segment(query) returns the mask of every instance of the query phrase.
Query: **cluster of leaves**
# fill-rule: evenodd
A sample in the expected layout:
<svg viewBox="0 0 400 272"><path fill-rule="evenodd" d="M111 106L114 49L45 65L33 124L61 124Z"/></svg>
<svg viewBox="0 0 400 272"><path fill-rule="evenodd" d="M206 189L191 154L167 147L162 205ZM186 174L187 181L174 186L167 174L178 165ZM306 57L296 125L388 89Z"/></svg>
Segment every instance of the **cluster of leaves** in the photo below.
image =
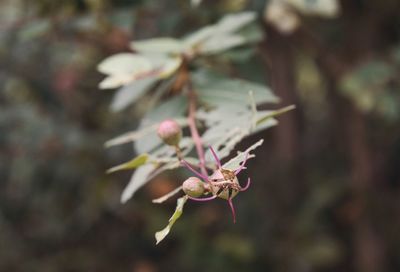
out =
<svg viewBox="0 0 400 272"><path fill-rule="evenodd" d="M264 16L265 20L273 25L281 32L285 34L289 34L296 30L301 24L301 20L300 15L326 17L331 18L337 16L339 12L339 4L337 0L270 0L265 7Z"/></svg>
<svg viewBox="0 0 400 272"><path fill-rule="evenodd" d="M400 98L397 86L398 78L400 71L400 48L397 48L392 51L386 59L374 59L364 63L345 76L341 81L342 92L353 101L358 108L364 112L374 112L389 120L395 120L400 116L399 108Z"/></svg>
<svg viewBox="0 0 400 272"><path fill-rule="evenodd" d="M262 36L254 22L257 15L251 11L226 16L215 24L203 28L181 39L166 37L132 42L131 47L136 53L122 53L109 57L99 64L98 70L108 76L99 84L101 89L121 87L114 96L110 110L119 111L138 101L146 93L151 94L152 102L137 130L127 133L107 142L107 147L133 142L138 156L127 162L112 168L108 172L130 169L136 169L129 183L123 192L121 199L123 203L129 200L137 190L164 171L180 167L180 161L174 149L162 143L155 132L160 122L168 118L177 121L183 128L189 124L186 115L189 106L188 89L194 90L197 104L196 113L199 128L203 132L201 136L204 147L213 146L221 159L225 158L243 138L260 130L274 126L277 122L273 117L291 108L275 111L257 110L257 104L275 103L280 100L265 86L241 79L233 79L212 71L204 60L235 47L250 45L258 41ZM192 155L195 143L191 136L184 135L179 145L182 154L189 163L196 165L200 159ZM178 200L177 208L167 227L156 235L157 242L161 241L168 233L171 227L181 214L186 198L184 197ZM245 153L241 152L224 166L228 169L236 168L242 160ZM213 170L211 155L206 153L206 166ZM174 192L153 202L159 203L165 201L169 196L180 191L180 186ZM249 148L248 153L261 144L261 140ZM251 153L249 157L255 157Z"/></svg>

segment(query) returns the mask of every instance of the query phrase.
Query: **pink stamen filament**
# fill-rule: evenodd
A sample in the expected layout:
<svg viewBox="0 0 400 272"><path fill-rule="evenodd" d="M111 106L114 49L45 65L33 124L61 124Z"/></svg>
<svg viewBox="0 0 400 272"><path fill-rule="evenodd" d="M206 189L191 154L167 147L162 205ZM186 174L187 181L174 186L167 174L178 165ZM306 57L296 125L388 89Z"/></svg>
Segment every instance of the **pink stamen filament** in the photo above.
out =
<svg viewBox="0 0 400 272"><path fill-rule="evenodd" d="M187 161L183 160L181 160L181 163L193 173L204 180L208 182L208 177L200 173L195 170L194 169Z"/></svg>
<svg viewBox="0 0 400 272"><path fill-rule="evenodd" d="M209 148L216 162L219 169L222 167L221 164L221 163L213 148L210 146L209 147Z"/></svg>
<svg viewBox="0 0 400 272"><path fill-rule="evenodd" d="M234 171L236 172L234 172L236 176L237 175L244 169L245 169L245 165L247 161L249 153L246 153L244 161L242 163L238 169Z"/></svg>
<svg viewBox="0 0 400 272"><path fill-rule="evenodd" d="M233 223L236 223L236 217L235 210L232 200L232 198L229 198L228 200L229 206L230 206L233 218Z"/></svg>
<svg viewBox="0 0 400 272"><path fill-rule="evenodd" d="M242 192L245 191L249 188L251 181L249 176L247 183L245 187L240 188L241 193Z"/></svg>
<svg viewBox="0 0 400 272"><path fill-rule="evenodd" d="M214 199L218 196L214 195L213 196L205 198L197 198L189 196L187 197L190 199L196 201L203 201L201 202L205 201L209 201Z"/></svg>

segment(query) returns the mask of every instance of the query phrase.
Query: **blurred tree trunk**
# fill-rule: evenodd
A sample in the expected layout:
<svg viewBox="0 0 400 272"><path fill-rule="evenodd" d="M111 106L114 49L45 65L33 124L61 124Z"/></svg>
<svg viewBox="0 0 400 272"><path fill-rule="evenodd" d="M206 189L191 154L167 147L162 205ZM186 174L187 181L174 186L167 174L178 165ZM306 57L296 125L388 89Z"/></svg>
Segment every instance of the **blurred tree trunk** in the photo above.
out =
<svg viewBox="0 0 400 272"><path fill-rule="evenodd" d="M332 134L337 136L336 145L339 150L345 150L350 169L352 194L352 205L358 212L353 220L353 257L354 271L365 272L374 272L385 271L386 263L384 252L384 242L372 227L366 205L367 205L368 197L374 190L375 177L374 153L368 139L367 127L368 119L353 103L340 94L338 85L342 76L361 58L368 56L373 49L376 27L369 17L359 17L356 10L352 10L356 14L350 15L352 11L348 11L350 17L347 22L348 26L344 27L346 31L343 48L346 48L346 52L340 53L335 52L323 44L311 33L304 29L299 36L308 51L316 53L316 58L321 73L324 77L327 84L328 95L331 106L331 115L334 123ZM364 26L373 24L370 28Z"/></svg>

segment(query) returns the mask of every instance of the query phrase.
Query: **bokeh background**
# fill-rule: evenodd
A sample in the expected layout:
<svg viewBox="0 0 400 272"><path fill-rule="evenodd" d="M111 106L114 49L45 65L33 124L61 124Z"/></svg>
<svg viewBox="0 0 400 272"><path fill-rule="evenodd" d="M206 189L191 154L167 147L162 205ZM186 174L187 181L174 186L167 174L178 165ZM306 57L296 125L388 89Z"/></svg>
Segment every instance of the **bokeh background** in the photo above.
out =
<svg viewBox="0 0 400 272"><path fill-rule="evenodd" d="M350 271L370 272L400 271L400 1L346 0L340 2L340 13L328 18L312 14L298 14L299 26L293 31L283 32L264 19L265 0L205 0L195 7L196 1L114 0L0 0L0 271L133 271L137 272L180 271ZM130 173L105 174L106 169L134 157L130 145L105 150L102 145L106 140L135 128L143 110L138 105L118 114L108 111L113 91L99 91L96 86L103 77L95 70L99 61L112 54L127 51L130 40L160 36L179 37L206 24L213 23L225 14L245 10L257 10L266 37L253 52L244 51L236 56L234 66L227 58L226 69L230 74L268 84L282 100L281 106L295 104L298 109L279 117L280 125L246 139L239 148L261 137L266 141L244 175L251 175L254 183L250 190L236 198L238 222L233 226L227 204L222 201L186 205L184 214L166 240L155 247L154 233L165 225L175 206L174 200L164 205L152 204L150 200L172 189L183 178L170 173L157 178L125 205L119 203L120 194L129 179Z"/></svg>

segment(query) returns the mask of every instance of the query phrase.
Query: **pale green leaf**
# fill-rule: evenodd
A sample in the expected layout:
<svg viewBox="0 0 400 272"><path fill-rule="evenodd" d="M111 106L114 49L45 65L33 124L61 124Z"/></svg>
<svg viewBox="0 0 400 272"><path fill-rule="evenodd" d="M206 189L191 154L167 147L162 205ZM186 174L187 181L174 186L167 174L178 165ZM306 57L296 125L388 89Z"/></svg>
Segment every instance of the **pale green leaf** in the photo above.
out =
<svg viewBox="0 0 400 272"><path fill-rule="evenodd" d="M137 80L119 89L114 96L110 107L113 112L121 111L134 102L150 89L153 84L157 82L158 79L154 77L147 77L142 79Z"/></svg>
<svg viewBox="0 0 400 272"><path fill-rule="evenodd" d="M102 80L99 84L99 88L102 89L113 89L121 86L122 85L126 84L134 80L132 76L124 75L120 76L122 75L115 76L117 75L112 75L114 76L108 76Z"/></svg>
<svg viewBox="0 0 400 272"><path fill-rule="evenodd" d="M237 34L241 36L245 39L246 43L256 43L262 41L264 37L264 32L260 25L253 23L254 24L250 24L241 29Z"/></svg>
<svg viewBox="0 0 400 272"><path fill-rule="evenodd" d="M169 222L167 226L163 229L162 230L155 233L156 243L157 244L161 242L169 233L171 229L175 222L179 219L183 212L183 208L188 198L189 197L185 196L180 198L177 200L177 205L175 211L169 220Z"/></svg>
<svg viewBox="0 0 400 272"><path fill-rule="evenodd" d="M172 191L164 195L163 196L156 199L153 199L152 202L155 203L159 204L164 202L178 193L181 192L182 188L182 186L180 186L178 187Z"/></svg>
<svg viewBox="0 0 400 272"><path fill-rule="evenodd" d="M122 194L121 198L121 202L124 203L128 201L133 195L136 191L149 181L149 177L152 172L156 169L156 166L152 164L145 164L136 169L131 178L131 179L128 184L125 188Z"/></svg>
<svg viewBox="0 0 400 272"><path fill-rule="evenodd" d="M177 96L171 99L170 99L156 107L151 111L146 114L142 120L139 126L139 130L146 127L153 125L162 121L166 119L173 119L182 118L187 108L187 98L183 96ZM138 139L135 143L135 148L138 153L145 153L149 152L158 146L162 143L158 136L154 133L151 133L145 137Z"/></svg>
<svg viewBox="0 0 400 272"><path fill-rule="evenodd" d="M146 163L147 163L149 155L148 154L144 153L125 163L118 165L107 170L107 173L112 173L117 171L124 170L133 169L138 167Z"/></svg>
<svg viewBox="0 0 400 272"><path fill-rule="evenodd" d="M170 53L177 54L182 52L184 47L182 42L180 40L168 37L163 37L159 38L154 38L145 40L135 41L131 43L131 48L136 51L140 52L151 53Z"/></svg>
<svg viewBox="0 0 400 272"><path fill-rule="evenodd" d="M230 14L223 17L217 24L217 32L222 33L232 33L242 28L256 19L256 13L251 11L245 11L247 12L242 12L234 14Z"/></svg>
<svg viewBox="0 0 400 272"><path fill-rule="evenodd" d="M243 13L232 14L225 16L218 22L216 24L204 27L184 39L186 50L194 50L206 54L218 53L243 44L247 41L246 37L241 35L235 35L234 33L247 25L251 22L255 20L256 16L255 12L241 12Z"/></svg>
<svg viewBox="0 0 400 272"><path fill-rule="evenodd" d="M129 53L118 53L120 54L113 55L107 58L101 62L98 66L98 71L104 74L111 75L131 74L132 75L145 72L152 70L152 66L149 60L141 55Z"/></svg>
<svg viewBox="0 0 400 272"><path fill-rule="evenodd" d="M191 34L186 37L185 36L184 43L187 48L188 47L195 47L209 38L214 34L216 28L217 27L212 25L210 26L206 26Z"/></svg>
<svg viewBox="0 0 400 272"><path fill-rule="evenodd" d="M110 140L105 143L105 147L109 147L117 145L119 145L127 143L132 142L145 136L156 131L158 124L155 124L147 127L143 127L143 128L139 130L126 133L119 136Z"/></svg>
<svg viewBox="0 0 400 272"><path fill-rule="evenodd" d="M233 79L224 77L206 70L202 70L193 74L193 82L197 91L201 101L211 106L227 106L231 105L234 107L247 105L249 91L253 92L254 99L256 104L267 103L276 103L280 101L272 92L269 88L263 85L240 79Z"/></svg>
<svg viewBox="0 0 400 272"><path fill-rule="evenodd" d="M295 109L296 107L293 105L292 105L276 110L259 112L259 115L257 116L256 125L260 125L265 122L272 118L287 112Z"/></svg>
<svg viewBox="0 0 400 272"><path fill-rule="evenodd" d="M285 0L285 1L293 6L302 13L306 15L317 15L327 17L334 17L338 15L340 9L338 0L311 0L313 1L307 0Z"/></svg>
<svg viewBox="0 0 400 272"><path fill-rule="evenodd" d="M174 57L172 58L168 58L160 70L159 75L160 78L165 78L169 77L174 73L175 73L180 66L182 62L182 58L178 57Z"/></svg>
<svg viewBox="0 0 400 272"><path fill-rule="evenodd" d="M283 0L270 0L267 4L265 8L264 15L264 19L282 33L285 34L289 34L296 30L300 26L301 22L299 16L290 4Z"/></svg>
<svg viewBox="0 0 400 272"><path fill-rule="evenodd" d="M156 130L159 124L160 123L155 123L155 124L144 127L136 131L132 131L121 135L108 141L105 143L105 147L109 147L117 145L125 144L126 143L133 142L139 139L147 136L152 133L155 133ZM178 118L180 119L175 119L176 122L183 127L187 126L187 119L185 118Z"/></svg>
<svg viewBox="0 0 400 272"><path fill-rule="evenodd" d="M239 168L242 161L244 161L246 154L250 154L248 156L248 159L253 158L256 156L253 154L251 154L251 151L255 150L257 147L261 146L264 140L262 139L261 139L242 152L238 152L236 156L227 162L228 163L223 164L222 168L230 170L235 170Z"/></svg>
<svg viewBox="0 0 400 272"><path fill-rule="evenodd" d="M218 53L243 44L246 42L245 38L239 35L234 35L220 34L222 35L217 35L208 40L202 44L199 51L204 54L213 54Z"/></svg>

